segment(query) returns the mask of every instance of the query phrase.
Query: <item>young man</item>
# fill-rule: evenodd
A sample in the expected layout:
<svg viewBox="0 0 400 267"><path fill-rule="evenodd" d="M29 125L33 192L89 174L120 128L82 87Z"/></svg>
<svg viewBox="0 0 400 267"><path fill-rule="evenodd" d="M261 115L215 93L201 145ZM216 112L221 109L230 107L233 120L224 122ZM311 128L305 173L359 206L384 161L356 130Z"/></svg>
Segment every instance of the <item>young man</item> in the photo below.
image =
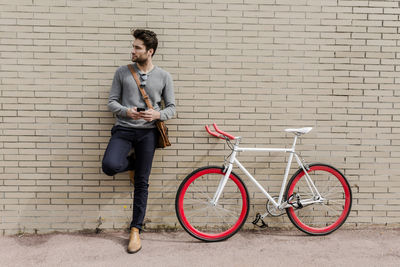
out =
<svg viewBox="0 0 400 267"><path fill-rule="evenodd" d="M148 194L148 181L159 134L155 124L158 119L164 121L173 117L175 113L175 102L172 77L169 73L153 64L152 59L156 51L158 44L157 36L153 31L137 29L132 33L134 40L131 55L134 69L138 75L142 86L146 92L154 109L148 109L131 72L127 66L121 66L116 70L109 96L108 109L116 115L116 122L111 131L112 135L103 158L102 167L104 173L110 176L130 170L135 170L133 178L133 171L130 171L130 177L134 185L133 215L130 227L131 231L128 248L128 253L135 253L141 249L139 233L142 228L146 209ZM127 154L134 148L135 159ZM161 107L161 100L164 100L164 108Z"/></svg>

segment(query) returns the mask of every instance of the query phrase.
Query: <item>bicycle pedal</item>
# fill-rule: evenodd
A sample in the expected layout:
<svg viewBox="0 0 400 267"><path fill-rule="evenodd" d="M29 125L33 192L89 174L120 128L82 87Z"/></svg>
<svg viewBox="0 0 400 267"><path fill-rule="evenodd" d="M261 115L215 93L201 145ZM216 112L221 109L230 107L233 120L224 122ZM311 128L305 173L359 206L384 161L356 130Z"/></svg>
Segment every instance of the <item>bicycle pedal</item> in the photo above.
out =
<svg viewBox="0 0 400 267"><path fill-rule="evenodd" d="M257 226L261 228L265 228L269 226L263 221L263 219L261 218L261 214L259 213L258 213L257 212L255 220L252 223L256 226ZM261 225L258 224L261 219Z"/></svg>

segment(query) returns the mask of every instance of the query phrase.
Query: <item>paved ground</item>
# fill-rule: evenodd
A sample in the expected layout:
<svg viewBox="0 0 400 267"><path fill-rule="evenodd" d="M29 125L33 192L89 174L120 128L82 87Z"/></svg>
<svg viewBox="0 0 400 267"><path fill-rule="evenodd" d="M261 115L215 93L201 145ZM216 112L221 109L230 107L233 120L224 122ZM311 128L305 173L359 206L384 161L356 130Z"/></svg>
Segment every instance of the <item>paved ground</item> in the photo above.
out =
<svg viewBox="0 0 400 267"><path fill-rule="evenodd" d="M339 230L331 235L322 237L313 237L307 236L296 230L288 231L276 231L268 229L256 232L242 231L227 241L216 243L206 243L195 240L184 232L146 232L142 234L142 250L136 254L128 254L124 251L128 241L128 234L124 232L115 232L95 234L59 234L0 237L0 266L157 266L325 266L400 266L400 229Z"/></svg>

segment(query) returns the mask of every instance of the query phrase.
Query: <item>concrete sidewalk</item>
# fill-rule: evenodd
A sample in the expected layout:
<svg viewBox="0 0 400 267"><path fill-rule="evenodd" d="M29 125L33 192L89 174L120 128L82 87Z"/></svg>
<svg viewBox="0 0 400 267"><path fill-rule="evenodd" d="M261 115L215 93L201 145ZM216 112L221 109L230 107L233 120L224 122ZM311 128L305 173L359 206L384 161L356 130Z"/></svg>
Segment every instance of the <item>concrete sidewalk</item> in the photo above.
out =
<svg viewBox="0 0 400 267"><path fill-rule="evenodd" d="M268 229L260 231L242 231L226 241L217 243L208 243L197 241L184 232L146 232L142 234L142 250L136 254L129 254L125 251L128 240L128 232L114 232L95 234L59 234L0 237L0 266L157 266L306 266L400 266L400 230L386 229L380 229L362 230L339 230L329 236L315 237L308 236L296 230L286 231Z"/></svg>

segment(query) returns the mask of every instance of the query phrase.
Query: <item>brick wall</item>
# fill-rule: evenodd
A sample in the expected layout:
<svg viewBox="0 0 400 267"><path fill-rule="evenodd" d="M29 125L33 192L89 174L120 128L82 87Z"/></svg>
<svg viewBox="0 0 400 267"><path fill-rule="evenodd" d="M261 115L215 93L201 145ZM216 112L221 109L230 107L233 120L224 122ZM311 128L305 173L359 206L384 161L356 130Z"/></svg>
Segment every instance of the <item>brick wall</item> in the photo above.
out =
<svg viewBox="0 0 400 267"><path fill-rule="evenodd" d="M223 142L209 138L202 126L216 121L222 129L244 137L243 144L248 146L289 145L292 137L281 130L290 127L311 126L315 129L302 139L298 148L306 160L330 163L343 171L350 181L354 195L353 210L346 227L358 227L372 224L393 225L400 223L400 92L397 88L400 80L399 1L283 0L156 0L150 1L0 0L0 233L5 234L28 232L70 231L99 228L125 228L131 219L132 188L125 173L110 178L101 173L101 161L114 120L106 106L108 94L114 72L118 66L129 63L131 28L151 28L159 34L160 47L154 59L155 63L169 71L174 77L178 116L168 123L173 147L157 151L151 177L149 203L146 224L148 228L175 227L177 223L174 211L175 192L181 180L194 168L222 162L227 152ZM241 154L241 160L273 192L278 192L285 157L275 153L265 155ZM248 183L252 195L250 221L255 212L264 212L265 201L255 188ZM272 225L286 225L289 221L282 217L266 220Z"/></svg>

